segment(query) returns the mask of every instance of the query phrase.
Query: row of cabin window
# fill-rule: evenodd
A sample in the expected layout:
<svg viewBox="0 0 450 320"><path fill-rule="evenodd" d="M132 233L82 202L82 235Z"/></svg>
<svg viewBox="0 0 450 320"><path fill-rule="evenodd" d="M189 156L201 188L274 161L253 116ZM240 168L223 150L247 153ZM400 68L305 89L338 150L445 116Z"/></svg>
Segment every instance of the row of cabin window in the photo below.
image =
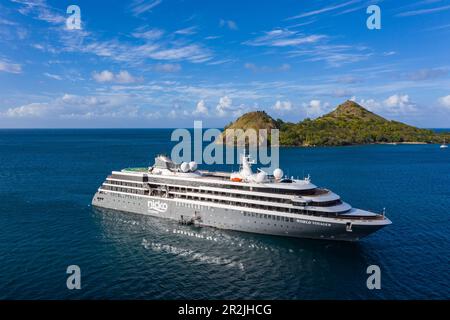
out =
<svg viewBox="0 0 450 320"><path fill-rule="evenodd" d="M107 189L107 190L123 192L129 193L138 194L144 195L145 194L145 190L140 190L130 189L130 190L126 188L115 187L109 186L104 186L102 187Z"/></svg>
<svg viewBox="0 0 450 320"><path fill-rule="evenodd" d="M265 210L270 210L283 212L290 213L297 213L308 214L308 210L286 208L273 206L259 205L242 202L232 202L227 200L211 199L207 198L197 197L182 195L177 195L177 198L196 201L202 201L215 203L222 204L238 206L247 207Z"/></svg>
<svg viewBox="0 0 450 320"><path fill-rule="evenodd" d="M231 194L224 192L204 190L200 190L196 189L179 187L168 187L169 191L180 192L182 191L187 192L197 192L200 194L206 194L232 197L242 199L257 200L261 200L260 196L247 195L235 194ZM324 202L311 202L310 205L320 207L326 207L340 204L343 202L339 200L335 200ZM285 199L273 197L263 197L262 199L268 199L273 202L291 204L291 199ZM284 212L290 212L285 210L284 210Z"/></svg>
<svg viewBox="0 0 450 320"><path fill-rule="evenodd" d="M243 199L256 200L261 200L260 196L249 195L237 194L233 194L219 191L201 190L189 188L177 187L169 187L169 193L170 191L177 192L196 192L200 194L205 194L221 196L225 196ZM273 202L282 203L290 203L290 199L285 199L274 196L272 197L268 196L263 198L263 199L267 199Z"/></svg>
<svg viewBox="0 0 450 320"><path fill-rule="evenodd" d="M119 198L124 198L131 199L140 200L141 198L137 196L120 194L109 194ZM105 192L101 191L100 190L99 194L105 194Z"/></svg>
<svg viewBox="0 0 450 320"><path fill-rule="evenodd" d="M265 219L270 219L279 221L294 222L294 218L290 217L277 216L268 214L250 213L248 213L244 212L244 216L248 216Z"/></svg>
<svg viewBox="0 0 450 320"><path fill-rule="evenodd" d="M282 193L288 195L312 195L315 193L315 189L305 190L281 190L277 188L273 188L255 187L235 185L229 185L225 184L220 186L221 188L234 189L248 191L264 192L278 194ZM188 186L192 185L196 185L200 186L200 184L194 182L178 181L179 184ZM217 185L202 181L202 186L207 186L214 187ZM158 186L164 183L155 183ZM159 177L154 177L157 179Z"/></svg>
<svg viewBox="0 0 450 320"><path fill-rule="evenodd" d="M122 180L127 180L140 182L144 182L148 181L148 178L146 177L133 176L123 175L118 174L116 175L112 175L107 178L110 178Z"/></svg>
<svg viewBox="0 0 450 320"><path fill-rule="evenodd" d="M109 181L108 179L107 183L117 185L133 187L141 187L142 189L142 183L132 183L120 181Z"/></svg>

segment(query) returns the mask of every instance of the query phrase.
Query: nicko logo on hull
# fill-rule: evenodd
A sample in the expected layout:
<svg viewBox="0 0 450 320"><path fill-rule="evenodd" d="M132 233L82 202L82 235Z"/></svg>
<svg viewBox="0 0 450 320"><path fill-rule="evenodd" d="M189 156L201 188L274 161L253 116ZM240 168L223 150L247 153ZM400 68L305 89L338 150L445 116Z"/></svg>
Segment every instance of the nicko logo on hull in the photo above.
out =
<svg viewBox="0 0 450 320"><path fill-rule="evenodd" d="M149 212L151 210L159 212L166 212L168 208L168 207L167 203L162 202L158 200L149 200L148 203L148 208Z"/></svg>

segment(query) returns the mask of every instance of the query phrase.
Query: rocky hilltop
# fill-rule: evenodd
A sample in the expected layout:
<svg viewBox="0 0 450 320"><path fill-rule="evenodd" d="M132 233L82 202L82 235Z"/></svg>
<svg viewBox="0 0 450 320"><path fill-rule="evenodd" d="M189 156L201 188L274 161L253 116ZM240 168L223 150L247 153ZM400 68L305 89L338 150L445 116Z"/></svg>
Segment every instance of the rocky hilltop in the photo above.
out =
<svg viewBox="0 0 450 320"><path fill-rule="evenodd" d="M248 129L266 129L269 134L267 138L270 143L270 130L275 128L280 130L280 145L287 146L336 146L362 144L385 143L442 143L445 139L450 142L450 133L436 133L431 130L422 129L399 122L388 120L370 111L353 101L346 101L338 106L331 112L313 120L307 119L297 123L285 122L279 119L275 120L263 111L250 112L245 114L225 127L225 129L240 129L244 131ZM226 143L225 136L222 132L219 142ZM264 143L264 136L257 139L259 144Z"/></svg>

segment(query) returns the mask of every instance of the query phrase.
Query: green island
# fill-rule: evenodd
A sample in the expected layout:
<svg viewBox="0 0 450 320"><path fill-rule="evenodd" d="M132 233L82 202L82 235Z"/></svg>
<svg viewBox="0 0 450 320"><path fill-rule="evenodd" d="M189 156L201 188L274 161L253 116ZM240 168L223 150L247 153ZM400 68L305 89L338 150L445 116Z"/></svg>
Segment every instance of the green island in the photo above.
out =
<svg viewBox="0 0 450 320"><path fill-rule="evenodd" d="M288 122L270 117L265 111L257 111L246 113L223 129L240 129L244 131L248 129L266 129L269 134L267 140L271 141L270 129L279 129L279 141L281 146L336 146L391 143L418 144L441 143L450 141L450 132L438 133L432 130L419 128L396 121L388 120L370 111L353 101L348 100L338 106L331 112L313 120L308 118L296 123ZM217 142L226 143L225 136L223 133Z"/></svg>

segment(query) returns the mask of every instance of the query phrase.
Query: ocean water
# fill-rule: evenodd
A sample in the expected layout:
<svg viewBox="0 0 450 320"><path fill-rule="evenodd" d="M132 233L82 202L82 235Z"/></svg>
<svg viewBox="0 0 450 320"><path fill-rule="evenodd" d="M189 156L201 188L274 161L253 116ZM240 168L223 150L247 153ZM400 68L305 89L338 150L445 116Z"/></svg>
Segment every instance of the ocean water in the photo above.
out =
<svg viewBox="0 0 450 320"><path fill-rule="evenodd" d="M291 176L311 175L314 184L332 189L353 206L378 211L384 207L393 224L357 243L349 243L285 238L179 225L175 222L145 216L93 209L90 204L93 195L108 173L125 167L150 165L158 152L170 153L170 130L0 130L0 299L450 299L450 149L441 150L437 145L379 145L330 148L281 148L280 155L282 169ZM66 285L66 267L74 264L81 268L81 290L67 290ZM381 270L381 290L369 290L366 285L367 275L366 270L369 265L378 265Z"/></svg>

